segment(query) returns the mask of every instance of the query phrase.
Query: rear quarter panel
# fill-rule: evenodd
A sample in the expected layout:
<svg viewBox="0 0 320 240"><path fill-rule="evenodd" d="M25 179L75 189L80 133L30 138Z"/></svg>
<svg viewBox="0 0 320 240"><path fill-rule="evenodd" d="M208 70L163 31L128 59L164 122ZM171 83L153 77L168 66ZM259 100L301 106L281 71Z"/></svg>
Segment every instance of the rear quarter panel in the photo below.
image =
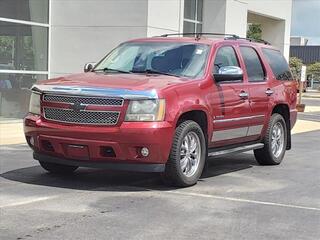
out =
<svg viewBox="0 0 320 240"><path fill-rule="evenodd" d="M280 104L284 104L288 106L290 115L290 124L292 129L296 122L297 118L297 112L296 108L297 102L297 83L294 79L290 80L277 80L273 73L273 72L266 58L263 53L260 47L259 53L267 72L268 82L269 89L273 89L274 93L271 98L270 96L268 117L265 124L267 125L270 119L273 110L276 105ZM274 48L266 46L263 48L269 48L274 49Z"/></svg>

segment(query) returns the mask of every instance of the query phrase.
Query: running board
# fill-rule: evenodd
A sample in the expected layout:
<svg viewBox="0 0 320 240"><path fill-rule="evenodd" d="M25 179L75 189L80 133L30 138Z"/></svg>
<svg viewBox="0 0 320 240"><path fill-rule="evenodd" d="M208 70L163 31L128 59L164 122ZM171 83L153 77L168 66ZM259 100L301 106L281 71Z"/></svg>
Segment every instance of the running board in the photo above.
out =
<svg viewBox="0 0 320 240"><path fill-rule="evenodd" d="M221 150L209 152L211 151L209 150L208 156L211 157L225 155L229 154L245 152L248 151L263 148L264 146L264 144L262 143L255 143L257 144L245 145L247 146L236 147L234 148Z"/></svg>

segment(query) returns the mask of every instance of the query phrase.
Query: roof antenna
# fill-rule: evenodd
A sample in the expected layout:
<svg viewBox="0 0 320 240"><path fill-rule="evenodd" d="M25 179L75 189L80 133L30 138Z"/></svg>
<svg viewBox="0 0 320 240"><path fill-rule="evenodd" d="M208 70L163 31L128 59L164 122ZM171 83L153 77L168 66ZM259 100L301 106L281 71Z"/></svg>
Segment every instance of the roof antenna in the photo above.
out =
<svg viewBox="0 0 320 240"><path fill-rule="evenodd" d="M201 33L196 33L195 38L196 41L199 41L201 38Z"/></svg>

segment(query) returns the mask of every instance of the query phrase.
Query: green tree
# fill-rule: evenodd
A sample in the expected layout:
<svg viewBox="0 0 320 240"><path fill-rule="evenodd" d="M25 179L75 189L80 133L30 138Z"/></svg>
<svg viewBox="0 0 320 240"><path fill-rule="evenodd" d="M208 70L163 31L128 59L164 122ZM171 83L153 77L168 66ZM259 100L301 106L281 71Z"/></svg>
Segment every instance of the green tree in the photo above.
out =
<svg viewBox="0 0 320 240"><path fill-rule="evenodd" d="M262 31L261 24L249 24L249 26L247 32L247 38L249 38L255 40L261 40L262 38Z"/></svg>
<svg viewBox="0 0 320 240"><path fill-rule="evenodd" d="M302 60L296 57L291 57L289 60L289 65L294 78L294 79L299 80L300 78L301 73L301 69L303 64Z"/></svg>
<svg viewBox="0 0 320 240"><path fill-rule="evenodd" d="M315 79L319 79L320 81L320 62L316 62L312 64L307 67L307 71L308 75L313 75L314 80Z"/></svg>

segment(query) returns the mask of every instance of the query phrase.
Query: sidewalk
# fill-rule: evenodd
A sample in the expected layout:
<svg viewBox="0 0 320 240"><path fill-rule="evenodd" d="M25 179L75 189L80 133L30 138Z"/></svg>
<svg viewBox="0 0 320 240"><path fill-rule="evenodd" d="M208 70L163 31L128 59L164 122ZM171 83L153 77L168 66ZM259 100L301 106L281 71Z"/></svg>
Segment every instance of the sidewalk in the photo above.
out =
<svg viewBox="0 0 320 240"><path fill-rule="evenodd" d="M302 94L302 98L320 98L320 91L316 90L307 90L307 92Z"/></svg>
<svg viewBox="0 0 320 240"><path fill-rule="evenodd" d="M303 120L298 120L295 125L293 129L292 130L292 134L296 134L301 133L313 131L319 131L320 129L320 122L311 121Z"/></svg>
<svg viewBox="0 0 320 240"><path fill-rule="evenodd" d="M305 112L308 113L316 112L320 112L320 106L309 106L307 105L305 109Z"/></svg>
<svg viewBox="0 0 320 240"><path fill-rule="evenodd" d="M4 145L19 144L26 143L25 138L23 132L23 123L21 122L15 122L11 123L0 123L0 145Z"/></svg>

